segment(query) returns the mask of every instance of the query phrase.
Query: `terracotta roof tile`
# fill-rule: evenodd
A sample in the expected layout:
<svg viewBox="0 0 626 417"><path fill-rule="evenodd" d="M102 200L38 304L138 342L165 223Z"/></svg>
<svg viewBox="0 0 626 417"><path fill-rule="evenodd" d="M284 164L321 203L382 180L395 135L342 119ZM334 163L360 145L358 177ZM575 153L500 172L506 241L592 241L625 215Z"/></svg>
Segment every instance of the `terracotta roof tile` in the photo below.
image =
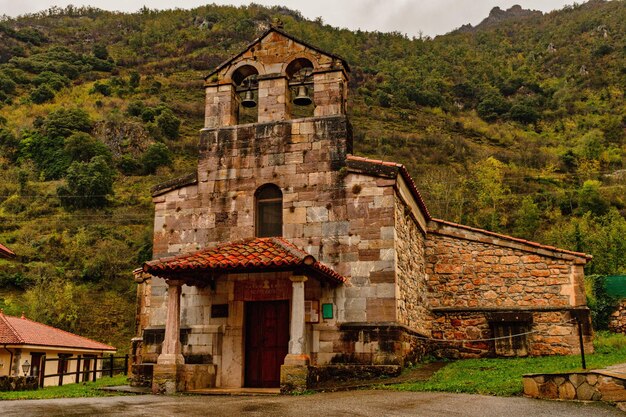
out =
<svg viewBox="0 0 626 417"><path fill-rule="evenodd" d="M224 272L252 269L302 267L307 268L321 275L332 282L339 283L345 282L346 278L336 272L329 267L319 262L311 255L282 238L274 237L270 238L257 238L222 244L215 247L206 249L189 254L182 255L150 261L145 263L143 267L143 271L157 276L165 274L169 276L175 275L177 271L203 271L210 270Z"/></svg>
<svg viewBox="0 0 626 417"><path fill-rule="evenodd" d="M84 337L33 321L24 317L18 317L8 316L0 312L0 344L17 345L30 345L71 348L114 351L116 348Z"/></svg>
<svg viewBox="0 0 626 417"><path fill-rule="evenodd" d="M5 246L1 244L0 245L0 257L11 258L15 257L16 256L15 253Z"/></svg>

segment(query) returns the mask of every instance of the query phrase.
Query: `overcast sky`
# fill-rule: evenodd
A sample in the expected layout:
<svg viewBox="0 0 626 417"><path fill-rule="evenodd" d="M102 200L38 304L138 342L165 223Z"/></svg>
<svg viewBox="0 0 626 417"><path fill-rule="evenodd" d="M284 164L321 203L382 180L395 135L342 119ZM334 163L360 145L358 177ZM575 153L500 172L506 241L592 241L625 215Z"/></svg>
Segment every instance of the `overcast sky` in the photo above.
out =
<svg viewBox="0 0 626 417"><path fill-rule="evenodd" d="M398 31L414 37L420 33L433 36L446 33L466 23L476 24L486 17L491 9L496 6L505 9L517 4L525 8L546 11L562 8L565 4L574 4L573 0L413 0L256 0L255 3L266 5L282 5L299 11L307 18L323 17L324 22L333 26L372 31ZM44 10L54 5L64 7L69 4L78 5L89 5L103 9L135 12L145 5L152 9L183 8L187 9L210 3L239 5L251 3L243 0L216 0L212 1L190 0L67 0L0 0L0 14L12 16Z"/></svg>

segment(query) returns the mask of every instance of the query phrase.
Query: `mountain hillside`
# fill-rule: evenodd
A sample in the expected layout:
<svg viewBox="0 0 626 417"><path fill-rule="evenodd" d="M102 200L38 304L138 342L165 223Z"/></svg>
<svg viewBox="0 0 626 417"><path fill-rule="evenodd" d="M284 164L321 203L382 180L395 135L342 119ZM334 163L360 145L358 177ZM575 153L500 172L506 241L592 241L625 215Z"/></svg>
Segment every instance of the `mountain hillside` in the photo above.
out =
<svg viewBox="0 0 626 417"><path fill-rule="evenodd" d="M344 57L352 66L349 110L355 133L355 154L401 162L408 167L434 216L595 255L587 273L626 273L626 58L626 2L597 0L546 14L495 10L482 25L433 38L410 39L397 33L351 31L304 19L298 12L281 7L207 5L191 10L156 11L145 8L133 14L107 12L91 8L54 8L38 13L0 21L0 241L18 253L18 262L0 261L0 306L9 314L19 314L125 348L133 332L135 286L130 272L151 257L151 186L195 170L198 134L203 122L203 77L222 61L238 52L277 18L295 36Z"/></svg>

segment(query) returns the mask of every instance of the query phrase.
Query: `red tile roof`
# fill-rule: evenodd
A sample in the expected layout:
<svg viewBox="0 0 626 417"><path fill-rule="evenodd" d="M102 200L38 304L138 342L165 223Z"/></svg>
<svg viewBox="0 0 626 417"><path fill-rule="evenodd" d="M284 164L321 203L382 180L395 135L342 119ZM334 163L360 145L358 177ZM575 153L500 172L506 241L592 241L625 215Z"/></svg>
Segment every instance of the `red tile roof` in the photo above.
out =
<svg viewBox="0 0 626 417"><path fill-rule="evenodd" d="M16 256L15 253L5 246L1 244L0 245L0 258L3 257L8 258L12 258Z"/></svg>
<svg viewBox="0 0 626 417"><path fill-rule="evenodd" d="M301 267L322 277L334 283L344 283L347 279L329 267L319 262L311 255L282 238L273 237L271 238L257 238L227 243L193 253L155 260L144 263L143 270L153 275L160 276L175 277L177 272L208 271L225 272L233 272L249 270L276 269L289 269Z"/></svg>
<svg viewBox="0 0 626 417"><path fill-rule="evenodd" d="M406 182L412 194L426 219L430 221L431 216L425 203L414 181L405 166L398 163L361 157L348 154L347 157L347 162L351 161L393 168L397 169L398 171Z"/></svg>
<svg viewBox="0 0 626 417"><path fill-rule="evenodd" d="M32 345L52 347L72 348L102 351L115 351L116 348L87 338L30 320L24 317L16 317L5 315L0 311L0 344L13 345Z"/></svg>
<svg viewBox="0 0 626 417"><path fill-rule="evenodd" d="M484 234L498 238L524 244L536 248L554 252L562 253L589 260L593 259L593 256L585 253L567 250L552 246L546 245L536 242L510 236L482 229L472 227L447 221L433 218L431 222L447 226L463 229Z"/></svg>

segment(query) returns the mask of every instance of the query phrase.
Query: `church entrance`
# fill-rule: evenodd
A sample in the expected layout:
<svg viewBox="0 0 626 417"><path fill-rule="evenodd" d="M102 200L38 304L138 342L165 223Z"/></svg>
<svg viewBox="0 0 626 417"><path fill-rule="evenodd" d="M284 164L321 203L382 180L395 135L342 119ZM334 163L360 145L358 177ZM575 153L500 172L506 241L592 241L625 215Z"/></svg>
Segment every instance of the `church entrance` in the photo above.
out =
<svg viewBox="0 0 626 417"><path fill-rule="evenodd" d="M289 302L286 300L276 301L246 302L245 331L245 387L256 387L271 388L280 386L280 368L288 352L289 334Z"/></svg>

